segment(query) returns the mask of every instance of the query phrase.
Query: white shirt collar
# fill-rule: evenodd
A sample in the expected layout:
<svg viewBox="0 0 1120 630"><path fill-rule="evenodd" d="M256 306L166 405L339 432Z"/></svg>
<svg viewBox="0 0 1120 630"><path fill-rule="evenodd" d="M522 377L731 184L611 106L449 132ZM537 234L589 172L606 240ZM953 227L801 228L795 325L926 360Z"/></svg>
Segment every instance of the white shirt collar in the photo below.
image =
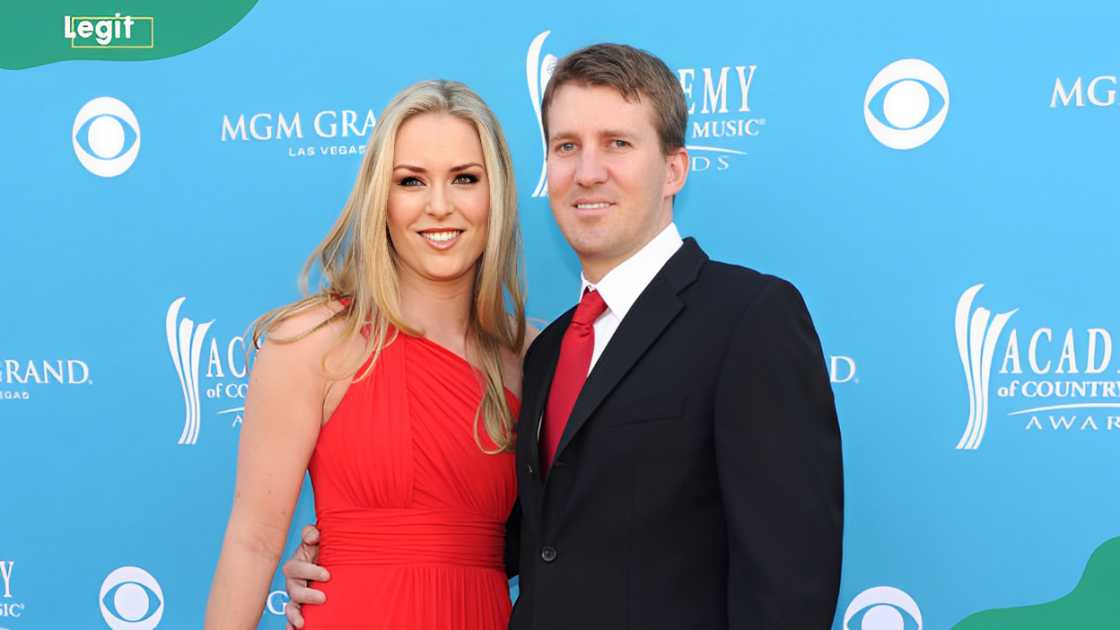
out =
<svg viewBox="0 0 1120 630"><path fill-rule="evenodd" d="M683 242L675 223L671 223L640 250L608 272L597 284L591 284L581 272L580 298L587 287L599 291L608 308L619 320L623 319L640 295L656 275L681 246Z"/></svg>

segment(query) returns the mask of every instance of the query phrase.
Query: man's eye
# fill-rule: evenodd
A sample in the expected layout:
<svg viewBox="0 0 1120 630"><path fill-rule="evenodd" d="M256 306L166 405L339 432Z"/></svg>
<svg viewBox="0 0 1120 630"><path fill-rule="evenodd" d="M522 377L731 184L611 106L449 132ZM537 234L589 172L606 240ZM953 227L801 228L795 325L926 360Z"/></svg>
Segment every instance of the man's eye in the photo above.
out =
<svg viewBox="0 0 1120 630"><path fill-rule="evenodd" d="M557 144L556 149L559 152L568 152L573 151L575 147L574 143L568 142Z"/></svg>
<svg viewBox="0 0 1120 630"><path fill-rule="evenodd" d="M620 139L616 139L612 141L613 145L617 148L624 148L630 146L630 144L628 141Z"/></svg>

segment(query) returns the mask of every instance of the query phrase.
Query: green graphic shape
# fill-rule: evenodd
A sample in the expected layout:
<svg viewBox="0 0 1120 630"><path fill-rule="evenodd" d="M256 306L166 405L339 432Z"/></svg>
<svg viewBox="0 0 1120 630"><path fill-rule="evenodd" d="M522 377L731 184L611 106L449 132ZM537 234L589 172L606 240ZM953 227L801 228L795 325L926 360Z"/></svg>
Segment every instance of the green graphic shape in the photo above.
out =
<svg viewBox="0 0 1120 630"><path fill-rule="evenodd" d="M69 60L141 61L169 57L200 48L229 31L257 4L257 0L197 0L193 2L158 2L131 0L119 0L115 2L87 1L34 0L9 3L2 14L9 31L0 41L0 68L16 70Z"/></svg>
<svg viewBox="0 0 1120 630"><path fill-rule="evenodd" d="M971 615L955 626L953 630L1050 630L1065 629L1088 630L1120 629L1120 536L1104 542L1091 556L1080 581L1070 594L1051 602L1020 608L999 609L981 612Z"/></svg>

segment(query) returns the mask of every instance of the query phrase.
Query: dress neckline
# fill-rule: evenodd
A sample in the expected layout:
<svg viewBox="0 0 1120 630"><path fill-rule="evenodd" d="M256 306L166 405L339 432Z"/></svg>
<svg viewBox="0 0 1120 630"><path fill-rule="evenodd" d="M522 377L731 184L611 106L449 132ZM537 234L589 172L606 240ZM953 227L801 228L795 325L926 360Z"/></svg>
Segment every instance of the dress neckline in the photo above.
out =
<svg viewBox="0 0 1120 630"><path fill-rule="evenodd" d="M464 357L443 345L425 336L411 334L401 329L395 328L398 334L411 339L417 340L442 353L452 358L471 370L472 372L477 373L481 371L478 367L471 363ZM503 388L507 394L513 397L520 405L521 399L508 387L503 385Z"/></svg>
<svg viewBox="0 0 1120 630"><path fill-rule="evenodd" d="M449 356L466 366L473 372L480 372L479 368L470 363L466 358L439 343L424 336L411 334L395 326L390 326L396 333L412 339L415 339L425 343L436 350ZM347 307L352 303L352 299L348 296L338 295L334 298L343 305ZM505 392L511 396L520 404L522 399L514 393L509 387L502 385ZM368 325L362 329L364 335L368 327Z"/></svg>

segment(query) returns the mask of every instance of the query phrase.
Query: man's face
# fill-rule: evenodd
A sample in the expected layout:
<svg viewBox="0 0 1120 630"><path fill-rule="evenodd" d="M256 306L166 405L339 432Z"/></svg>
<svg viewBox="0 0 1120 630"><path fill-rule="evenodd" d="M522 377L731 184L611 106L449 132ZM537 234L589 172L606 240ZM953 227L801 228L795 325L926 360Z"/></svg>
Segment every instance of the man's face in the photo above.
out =
<svg viewBox="0 0 1120 630"><path fill-rule="evenodd" d="M683 148L664 156L654 122L654 112L648 100L629 102L612 87L565 84L555 91L548 111L549 135L547 162L550 204L562 233L579 257L590 281L596 282L611 269L638 251L672 221L672 196L683 186L688 170L688 156Z"/></svg>

